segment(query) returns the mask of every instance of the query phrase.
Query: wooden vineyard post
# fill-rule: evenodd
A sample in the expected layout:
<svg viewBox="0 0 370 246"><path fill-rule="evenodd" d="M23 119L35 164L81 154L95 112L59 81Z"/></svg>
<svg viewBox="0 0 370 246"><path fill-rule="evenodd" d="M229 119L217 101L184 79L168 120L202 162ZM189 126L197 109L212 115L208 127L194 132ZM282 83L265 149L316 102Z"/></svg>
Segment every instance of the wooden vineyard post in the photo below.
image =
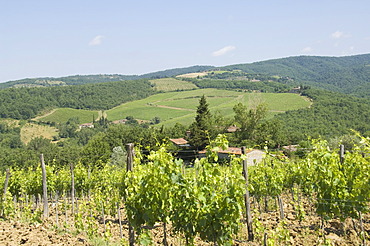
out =
<svg viewBox="0 0 370 246"><path fill-rule="evenodd" d="M58 212L59 214L58 205L58 201L59 197L58 194L58 190L55 194L55 202L56 218L56 226L59 227L59 216Z"/></svg>
<svg viewBox="0 0 370 246"><path fill-rule="evenodd" d="M130 143L126 145L127 157L127 171L132 171L133 167L134 150L134 144L132 143Z"/></svg>
<svg viewBox="0 0 370 246"><path fill-rule="evenodd" d="M341 144L340 147L340 154L339 152L340 158L340 163L343 164L344 162L344 154L345 152L344 145Z"/></svg>
<svg viewBox="0 0 370 246"><path fill-rule="evenodd" d="M361 211L359 211L359 218L361 230L361 236L362 242L362 246L366 246L366 235L364 229L362 215Z"/></svg>
<svg viewBox="0 0 370 246"><path fill-rule="evenodd" d="M127 158L127 172L132 171L133 167L134 151L134 144L132 143L128 143L130 144L126 144ZM129 245L132 246L134 245L135 239L135 234L133 229L130 223L129 219L128 218L129 236Z"/></svg>
<svg viewBox="0 0 370 246"><path fill-rule="evenodd" d="M6 200L6 195L8 187L9 180L10 176L10 171L8 167L6 170L6 176L4 184L3 196L2 197L2 202L5 202ZM1 216L4 216L4 209L2 209L1 214Z"/></svg>
<svg viewBox="0 0 370 246"><path fill-rule="evenodd" d="M253 241L254 239L254 237L252 225L252 220L250 203L250 199L248 187L249 183L248 178L247 159L244 159L243 162L243 175L245 179L246 183L246 192L244 196L245 200L246 211L246 215L248 234L248 239L249 241ZM241 150L242 150L242 154L244 155L246 154L246 150L244 146L243 146Z"/></svg>
<svg viewBox="0 0 370 246"><path fill-rule="evenodd" d="M285 218L284 213L283 202L281 197L280 195L277 197L278 201L279 208L280 214L280 219L283 220L284 220L284 216Z"/></svg>
<svg viewBox="0 0 370 246"><path fill-rule="evenodd" d="M3 197L5 198L8 186L10 175L10 171L8 167L6 170L6 176L4 184Z"/></svg>
<svg viewBox="0 0 370 246"><path fill-rule="evenodd" d="M118 215L119 224L120 236L121 240L123 238L122 223L121 219L120 206L118 202L116 202L117 209Z"/></svg>
<svg viewBox="0 0 370 246"><path fill-rule="evenodd" d="M45 165L44 158L43 154L40 154L40 158L42 170L42 174L43 192L43 213L44 219L49 217L48 205L47 188L47 184L46 169Z"/></svg>
<svg viewBox="0 0 370 246"><path fill-rule="evenodd" d="M74 168L73 164L70 164L71 178L71 192L72 208L72 215L74 215L75 201L75 187L74 172Z"/></svg>

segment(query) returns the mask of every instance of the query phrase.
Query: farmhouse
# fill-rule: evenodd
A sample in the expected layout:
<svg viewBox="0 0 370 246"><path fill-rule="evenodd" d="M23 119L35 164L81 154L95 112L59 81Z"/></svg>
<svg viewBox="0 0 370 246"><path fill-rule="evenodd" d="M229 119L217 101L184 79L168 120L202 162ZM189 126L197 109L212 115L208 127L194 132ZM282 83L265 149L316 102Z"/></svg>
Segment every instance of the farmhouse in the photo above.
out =
<svg viewBox="0 0 370 246"><path fill-rule="evenodd" d="M261 150L256 149L252 149L250 150L246 150L247 164L248 166L253 165L254 165L261 162L263 159L265 155L265 152ZM229 147L228 149L224 150L220 150L218 153L219 158L222 159L227 159L231 156L229 155L242 155L241 148L235 147ZM203 150L199 152L199 157L201 158L205 157L206 151L207 150Z"/></svg>
<svg viewBox="0 0 370 246"><path fill-rule="evenodd" d="M112 124L124 124L129 120L125 119L120 119L122 120L118 120L112 121Z"/></svg>
<svg viewBox="0 0 370 246"><path fill-rule="evenodd" d="M189 145L187 140L183 138L178 138L176 139L169 139L172 143L178 147L190 147L190 145Z"/></svg>
<svg viewBox="0 0 370 246"><path fill-rule="evenodd" d="M79 129L86 128L94 128L94 127L93 123L85 123L80 125L79 124Z"/></svg>

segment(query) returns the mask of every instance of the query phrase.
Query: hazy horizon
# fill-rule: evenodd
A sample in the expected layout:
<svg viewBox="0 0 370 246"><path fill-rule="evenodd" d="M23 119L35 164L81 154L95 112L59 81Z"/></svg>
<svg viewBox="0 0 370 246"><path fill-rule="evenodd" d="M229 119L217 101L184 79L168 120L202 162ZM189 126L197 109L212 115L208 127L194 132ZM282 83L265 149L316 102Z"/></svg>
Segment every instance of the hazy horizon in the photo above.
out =
<svg viewBox="0 0 370 246"><path fill-rule="evenodd" d="M42 0L36 1L17 0L3 2L0 9L0 65L1 69L0 82L39 77L61 77L75 75L111 74L138 75L170 69L201 65L221 66L303 55L320 56L345 56L370 53L370 31L367 26L370 21L370 2L364 0L346 1L342 0L312 1L274 1L270 0L261 2L236 0L230 1L195 1L177 2L165 0L152 2L147 0L137 2L112 0L102 1L76 1L68 0L60 2Z"/></svg>

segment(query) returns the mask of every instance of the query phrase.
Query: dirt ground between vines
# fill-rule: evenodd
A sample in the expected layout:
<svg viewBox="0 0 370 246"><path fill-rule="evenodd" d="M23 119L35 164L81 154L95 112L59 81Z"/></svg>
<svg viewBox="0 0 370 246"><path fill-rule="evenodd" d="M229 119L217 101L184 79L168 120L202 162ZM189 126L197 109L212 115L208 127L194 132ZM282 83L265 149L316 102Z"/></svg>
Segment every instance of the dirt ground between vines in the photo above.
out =
<svg viewBox="0 0 370 246"><path fill-rule="evenodd" d="M262 212L257 212L258 205L252 202L251 206L254 211L251 216L258 219L260 223L259 228L254 227L255 239L252 243L247 241L248 237L246 226L242 224L241 232L233 237L233 245L263 245L264 233L269 240L275 240L275 245L324 245L324 243L329 241L332 245L362 245L362 241L359 235L361 228L358 220L347 219L343 222L336 219L325 222L323 229L320 228L321 224L321 219L316 215L313 207L307 201L303 201L306 215L300 223L296 216L294 208L288 196L283 197L284 204L285 226L286 230L279 230L280 216L275 200L271 199L269 201L268 212L265 212L263 204L260 204ZM104 241L104 228L103 221L100 217L96 222L99 227L98 238L92 239L88 238L86 232L77 233L74 227L71 214L68 215L68 222L64 222L65 214L63 211L59 211L58 216L59 225L65 225L62 227L56 228L56 213L52 209L50 218L41 224L33 224L11 220L4 220L0 219L0 245L128 245L128 228L127 221L123 219L122 223L123 233L123 239L120 239L119 223L117 218L106 218L106 228L110 228L109 242ZM163 245L163 226L159 224L150 229L151 237L154 245ZM167 226L167 237L168 245L185 245L185 240L181 235L173 234L170 225ZM363 225L366 235L366 243L370 244L370 214L363 214ZM203 241L199 238L195 238L195 245L207 246L215 244ZM289 241L280 240L278 239L286 232Z"/></svg>
<svg viewBox="0 0 370 246"><path fill-rule="evenodd" d="M70 245L89 245L86 238L80 235L76 236L69 233L61 233L48 226L50 225L44 224L32 225L15 221L6 221L0 220L0 245L10 245L8 246L17 245Z"/></svg>

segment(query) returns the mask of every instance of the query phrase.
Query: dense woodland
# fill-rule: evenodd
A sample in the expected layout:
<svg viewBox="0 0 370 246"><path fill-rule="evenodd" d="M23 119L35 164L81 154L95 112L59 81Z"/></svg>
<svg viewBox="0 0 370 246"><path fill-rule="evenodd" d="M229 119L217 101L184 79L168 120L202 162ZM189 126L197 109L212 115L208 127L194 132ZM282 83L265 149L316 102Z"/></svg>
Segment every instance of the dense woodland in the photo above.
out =
<svg viewBox="0 0 370 246"><path fill-rule="evenodd" d="M283 77L287 76L294 79L298 83L334 91L352 94L359 97L365 97L369 98L370 94L369 86L370 78L370 54L361 55L342 57L325 57L307 56L291 57L264 61L248 64L231 65L229 66L223 67L223 69L235 70L236 69L249 73L257 73L282 76Z"/></svg>
<svg viewBox="0 0 370 246"><path fill-rule="evenodd" d="M14 87L49 87L54 86L77 85L90 84L108 82L112 82L128 80L136 80L148 78L149 79L158 78L162 78L176 76L181 74L199 72L214 68L211 66L191 66L193 67L169 69L162 71L156 72L140 75L128 75L112 74L108 75L104 74L100 75L78 75L63 77L55 78L51 77L37 78L30 78L0 83L0 89Z"/></svg>
<svg viewBox="0 0 370 246"><path fill-rule="evenodd" d="M29 79L0 83L0 88L5 88L17 86L49 86L72 85L92 83L98 83L111 81L141 79L146 78L161 78L175 76L181 74L216 70L227 70L231 71L236 70L246 73L269 77L277 76L281 78L289 78L287 84L291 86L302 85L307 85L328 90L350 94L359 97L370 98L370 54L359 55L339 57L298 56L264 61L247 64L238 64L221 67L203 66L195 66L183 68L178 68L140 75L80 75L57 78L41 78Z"/></svg>
<svg viewBox="0 0 370 246"><path fill-rule="evenodd" d="M44 110L60 107L65 107L79 109L96 109L103 110L111 108L125 102L140 99L148 96L154 93L151 84L146 80L137 80L133 81L127 81L111 82L96 84L91 84L75 86L52 87L46 88L11 88L0 90L0 118L29 119L35 116Z"/></svg>

